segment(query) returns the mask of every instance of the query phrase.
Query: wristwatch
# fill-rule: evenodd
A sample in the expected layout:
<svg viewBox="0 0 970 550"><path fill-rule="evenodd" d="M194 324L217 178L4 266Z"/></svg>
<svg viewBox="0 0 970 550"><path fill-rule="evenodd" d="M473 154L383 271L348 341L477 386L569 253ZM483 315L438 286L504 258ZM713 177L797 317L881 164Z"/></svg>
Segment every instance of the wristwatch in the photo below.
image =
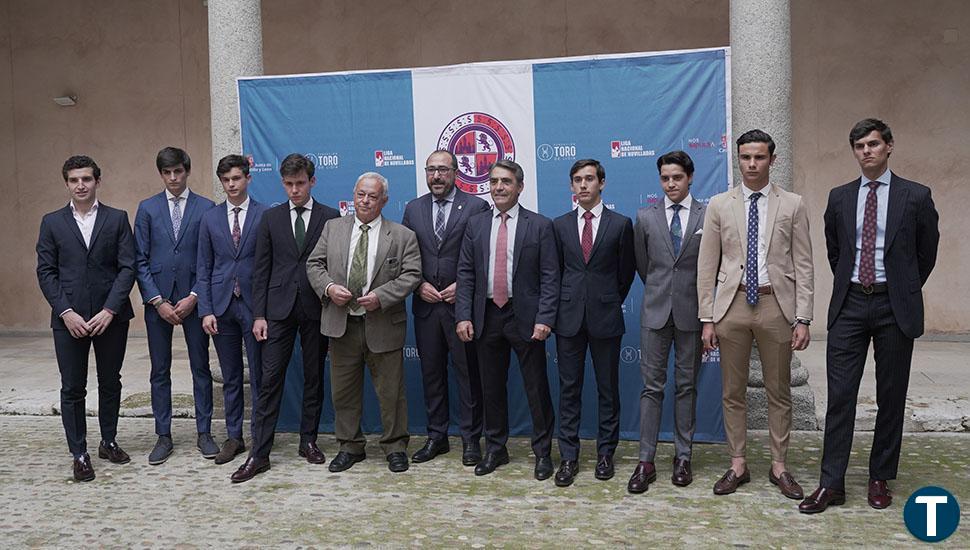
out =
<svg viewBox="0 0 970 550"><path fill-rule="evenodd" d="M793 328L795 324L802 324L806 326L810 326L811 324L811 320L799 318L798 317L793 325Z"/></svg>

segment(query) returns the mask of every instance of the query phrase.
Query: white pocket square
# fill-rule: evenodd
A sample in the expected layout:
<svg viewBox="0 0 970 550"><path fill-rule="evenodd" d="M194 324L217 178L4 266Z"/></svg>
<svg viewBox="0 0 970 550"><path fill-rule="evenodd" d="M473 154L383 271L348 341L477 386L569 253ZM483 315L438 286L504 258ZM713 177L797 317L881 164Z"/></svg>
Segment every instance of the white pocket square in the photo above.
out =
<svg viewBox="0 0 970 550"><path fill-rule="evenodd" d="M699 228L695 233L695 235L702 235L703 231L703 228Z"/></svg>

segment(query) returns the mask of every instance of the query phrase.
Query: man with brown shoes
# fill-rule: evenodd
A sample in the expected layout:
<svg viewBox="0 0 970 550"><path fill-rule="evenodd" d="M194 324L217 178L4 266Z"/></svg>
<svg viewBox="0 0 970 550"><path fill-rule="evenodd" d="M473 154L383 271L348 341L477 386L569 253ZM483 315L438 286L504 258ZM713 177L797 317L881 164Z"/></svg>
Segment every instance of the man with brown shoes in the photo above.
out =
<svg viewBox="0 0 970 550"><path fill-rule="evenodd" d="M802 198L769 182L770 167L775 159L775 144L768 134L760 130L752 130L740 136L736 143L742 184L711 199L707 208L698 260L697 285L704 350L720 349L723 388L722 399L724 423L732 466L714 486L714 494L728 495L750 479L745 457L746 423L746 392L752 341L756 341L761 355L768 402L768 418L772 464L769 479L788 498L802 498L802 490L787 471L786 460L791 427L790 360L793 351L805 349L810 341L809 326L813 313L813 262L807 210Z"/></svg>
<svg viewBox="0 0 970 550"><path fill-rule="evenodd" d="M906 398L914 340L923 333L923 299L920 291L935 266L939 239L938 218L929 187L901 178L887 168L893 148L893 136L887 124L875 119L864 119L850 130L849 141L862 172L860 178L832 190L824 216L827 253L834 276L833 291L828 313L828 334L826 360L828 399L819 488L798 506L801 513L817 513L845 501L844 480L851 449L859 387L871 340L874 350L876 387L878 408L869 463L868 505L876 509L888 508L893 499L886 480L896 478L901 446Z"/></svg>

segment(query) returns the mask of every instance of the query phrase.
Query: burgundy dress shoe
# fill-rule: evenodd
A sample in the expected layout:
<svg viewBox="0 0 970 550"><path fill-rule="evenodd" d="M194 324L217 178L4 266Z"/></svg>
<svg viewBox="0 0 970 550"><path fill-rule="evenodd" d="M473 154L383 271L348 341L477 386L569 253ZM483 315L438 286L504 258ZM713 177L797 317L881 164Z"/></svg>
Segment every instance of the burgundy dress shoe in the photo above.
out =
<svg viewBox="0 0 970 550"><path fill-rule="evenodd" d="M98 456L102 459L106 459L115 464L125 464L130 462L130 457L115 441L107 442L101 441L98 450Z"/></svg>
<svg viewBox="0 0 970 550"><path fill-rule="evenodd" d="M725 495L734 493L740 485L750 482L750 475L749 471L746 467L744 471L739 477L733 469L729 469L715 485L713 491L717 495Z"/></svg>
<svg viewBox="0 0 970 550"><path fill-rule="evenodd" d="M656 480L656 470L653 463L641 461L638 464L628 483L628 492L635 494L639 494L647 491L650 483Z"/></svg>
<svg viewBox="0 0 970 550"><path fill-rule="evenodd" d="M876 480L870 479L868 486L868 502L871 507L875 509L884 509L891 505L892 501L892 494L888 487L887 481L883 480Z"/></svg>
<svg viewBox="0 0 970 550"><path fill-rule="evenodd" d="M90 456L86 453L84 453L79 456L74 458L73 465L73 475L75 480L83 482L91 481L95 479L95 472L91 463Z"/></svg>
<svg viewBox="0 0 970 550"><path fill-rule="evenodd" d="M685 487L692 483L692 473L690 459L674 459L673 472L671 478L672 483L676 486Z"/></svg>
<svg viewBox="0 0 970 550"><path fill-rule="evenodd" d="M613 458L613 454L606 454L602 455L599 455L594 474L595 478L599 480L608 480L613 477L615 472Z"/></svg>
<svg viewBox="0 0 970 550"><path fill-rule="evenodd" d="M231 479L232 483L239 483L251 480L253 477L270 469L270 462L268 458L258 458L250 456L238 470L231 475Z"/></svg>
<svg viewBox="0 0 970 550"><path fill-rule="evenodd" d="M795 499L800 499L804 498L803 490L799 484L794 479L789 472L785 471L779 476L776 477L773 473L773 471L769 471L769 481L773 484L779 487L782 494L788 498Z"/></svg>
<svg viewBox="0 0 970 550"><path fill-rule="evenodd" d="M325 454L319 448L315 442L307 442L299 448L299 456L305 458L309 464L324 464L326 460Z"/></svg>
<svg viewBox="0 0 970 550"><path fill-rule="evenodd" d="M567 487L573 483L579 469L577 460L562 460L559 468L555 476L555 484L559 487Z"/></svg>
<svg viewBox="0 0 970 550"><path fill-rule="evenodd" d="M818 487L813 493L802 501L798 506L799 512L809 514L819 513L825 511L828 506L833 506L845 504L845 495L844 491L836 490L823 487Z"/></svg>

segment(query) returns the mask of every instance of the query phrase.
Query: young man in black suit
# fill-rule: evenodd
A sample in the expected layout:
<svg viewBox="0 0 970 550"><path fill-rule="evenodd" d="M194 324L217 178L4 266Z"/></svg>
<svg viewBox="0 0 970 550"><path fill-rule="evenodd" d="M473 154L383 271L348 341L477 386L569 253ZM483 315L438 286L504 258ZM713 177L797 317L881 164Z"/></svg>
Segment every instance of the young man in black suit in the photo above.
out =
<svg viewBox="0 0 970 550"><path fill-rule="evenodd" d="M557 218L554 223L559 266L562 275L555 332L560 384L560 407L559 444L561 464L555 478L556 486L571 486L578 471L579 429L587 348L591 356L597 385L599 426L597 441L597 463L594 474L597 479L608 480L614 476L613 455L619 439L619 406L618 370L621 339L625 331L622 306L633 281L635 270L632 220L605 207L601 195L606 183L605 170L598 161L591 159L577 160L570 170L570 185L578 203L577 208Z"/></svg>
<svg viewBox="0 0 970 550"><path fill-rule="evenodd" d="M36 249L38 259L37 272L40 288L52 308L51 322L56 356L61 378L61 414L69 449L74 458L73 471L76 481L91 481L96 477L86 446L85 400L90 348L93 344L98 375L100 442L98 456L120 465L129 462L130 458L115 441L121 393L120 372L125 354L129 322L133 315L129 294L135 280L135 247L127 213L98 202L97 195L101 173L94 160L85 156L72 156L63 164L62 173L71 199L68 205L43 217Z"/></svg>
<svg viewBox="0 0 970 550"><path fill-rule="evenodd" d="M869 463L868 504L880 510L893 502L887 481L896 478L901 445L906 399L914 342L923 332L924 309L921 290L935 265L939 240L938 217L929 187L900 177L888 169L888 159L894 149L891 129L881 120L863 119L850 130L849 141L863 176L832 190L824 216L827 254L834 275L833 290L828 313L828 332L826 357L828 398L819 488L798 506L802 513L817 513L845 502L844 480L852 443L859 386L871 341L874 349L876 386L878 408Z"/></svg>

